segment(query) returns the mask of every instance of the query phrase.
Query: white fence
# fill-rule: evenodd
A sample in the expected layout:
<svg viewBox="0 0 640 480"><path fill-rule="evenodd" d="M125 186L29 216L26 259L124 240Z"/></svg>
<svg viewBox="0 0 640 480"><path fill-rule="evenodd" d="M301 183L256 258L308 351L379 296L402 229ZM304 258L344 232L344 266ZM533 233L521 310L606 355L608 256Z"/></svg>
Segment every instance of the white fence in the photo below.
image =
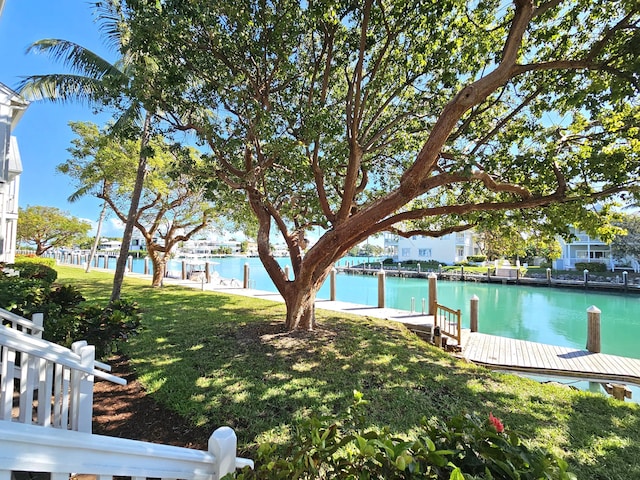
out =
<svg viewBox="0 0 640 480"><path fill-rule="evenodd" d="M12 471L44 472L51 474L51 480L67 479L77 473L100 475L101 479L115 476L129 476L136 479L147 477L169 479L216 480L240 467L253 466L252 461L236 457L236 435L230 427L218 428L209 439L209 448L206 452L183 448L91 434L94 377L99 377L125 385L125 380L105 372L108 366L95 360L95 348L83 341L77 342L69 349L39 338L42 332L41 318L36 317L36 324L0 309L0 459L0 480L10 480Z"/></svg>

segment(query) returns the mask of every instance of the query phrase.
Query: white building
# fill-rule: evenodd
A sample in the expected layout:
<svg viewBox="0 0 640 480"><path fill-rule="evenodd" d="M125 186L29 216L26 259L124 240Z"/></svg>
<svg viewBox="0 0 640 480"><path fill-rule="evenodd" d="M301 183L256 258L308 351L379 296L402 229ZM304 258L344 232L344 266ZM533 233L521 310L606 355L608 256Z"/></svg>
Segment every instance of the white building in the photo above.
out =
<svg viewBox="0 0 640 480"><path fill-rule="evenodd" d="M553 268L560 270L570 270L575 268L575 263L603 263L607 265L607 268L613 270L615 263L612 254L611 246L596 238L592 238L584 232L578 231L572 228L571 232L575 235L576 239L570 242L567 242L561 238L558 239L562 249L562 256L553 262Z"/></svg>
<svg viewBox="0 0 640 480"><path fill-rule="evenodd" d="M14 263L16 248L16 232L18 213L18 205L19 183L22 166L17 140L11 133L28 107L29 103L4 84L0 83L0 262ZM0 14L4 2L0 1Z"/></svg>
<svg viewBox="0 0 640 480"><path fill-rule="evenodd" d="M384 239L385 254L390 254L397 262L405 262L409 260L422 261L434 260L444 264L451 264L467 260L468 256L480 254L479 249L474 240L474 233L471 229L463 232L454 233L437 238L422 236L413 236L409 238L399 237L395 235L385 234Z"/></svg>

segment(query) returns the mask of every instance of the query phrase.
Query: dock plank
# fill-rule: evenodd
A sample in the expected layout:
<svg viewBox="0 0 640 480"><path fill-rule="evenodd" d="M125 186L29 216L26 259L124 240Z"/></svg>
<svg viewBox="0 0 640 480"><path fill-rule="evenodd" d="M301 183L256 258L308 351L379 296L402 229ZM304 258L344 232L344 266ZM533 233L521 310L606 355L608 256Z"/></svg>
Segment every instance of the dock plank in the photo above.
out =
<svg viewBox="0 0 640 480"><path fill-rule="evenodd" d="M608 354L596 353L569 347L562 347L474 332L469 334L467 341L463 349L463 354L469 361L491 367L509 370L523 371L531 373L548 374L590 379L625 382L640 385L640 359L622 357Z"/></svg>

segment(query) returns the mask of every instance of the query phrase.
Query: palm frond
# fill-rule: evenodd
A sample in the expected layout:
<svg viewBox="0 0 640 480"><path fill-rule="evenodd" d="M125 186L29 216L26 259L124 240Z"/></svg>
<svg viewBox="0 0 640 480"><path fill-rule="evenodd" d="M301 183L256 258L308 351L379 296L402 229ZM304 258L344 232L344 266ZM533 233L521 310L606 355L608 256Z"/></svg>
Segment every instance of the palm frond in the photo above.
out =
<svg viewBox="0 0 640 480"><path fill-rule="evenodd" d="M96 11L96 16L100 31L101 31L106 39L107 45L114 50L120 50L122 45L122 29L124 28L125 22L122 12L122 7L119 0L102 0L95 3L94 7Z"/></svg>
<svg viewBox="0 0 640 480"><path fill-rule="evenodd" d="M93 78L100 79L107 77L114 79L124 76L123 72L113 63L108 61L90 50L70 41L59 39L43 39L33 43L28 47L26 53L30 53L43 54L53 60L62 62L65 67L69 68L71 72Z"/></svg>
<svg viewBox="0 0 640 480"><path fill-rule="evenodd" d="M143 109L141 104L137 102L133 102L117 119L114 124L110 127L110 131L117 136L129 131L131 126L136 125L140 126L141 121L143 117Z"/></svg>
<svg viewBox="0 0 640 480"><path fill-rule="evenodd" d="M106 84L98 79L83 76L63 74L52 74L50 75L36 75L24 78L18 86L19 93L26 98L30 100L46 100L63 103L74 101L86 102L89 103L99 101L108 97L108 92Z"/></svg>
<svg viewBox="0 0 640 480"><path fill-rule="evenodd" d="M94 192L95 185L85 185L74 192L66 199L71 203L73 203L88 194L93 194Z"/></svg>

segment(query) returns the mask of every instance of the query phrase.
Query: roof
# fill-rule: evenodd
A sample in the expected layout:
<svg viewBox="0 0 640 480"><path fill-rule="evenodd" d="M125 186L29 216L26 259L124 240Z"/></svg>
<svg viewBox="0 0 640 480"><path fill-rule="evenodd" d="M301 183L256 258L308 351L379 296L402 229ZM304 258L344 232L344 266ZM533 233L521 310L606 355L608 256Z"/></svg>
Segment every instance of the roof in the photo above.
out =
<svg viewBox="0 0 640 480"><path fill-rule="evenodd" d="M0 83L0 92L1 96L7 97L10 106L12 111L12 119L11 123L13 129L14 128L22 116L24 112L30 104L30 102L26 100L19 94L1 82Z"/></svg>

